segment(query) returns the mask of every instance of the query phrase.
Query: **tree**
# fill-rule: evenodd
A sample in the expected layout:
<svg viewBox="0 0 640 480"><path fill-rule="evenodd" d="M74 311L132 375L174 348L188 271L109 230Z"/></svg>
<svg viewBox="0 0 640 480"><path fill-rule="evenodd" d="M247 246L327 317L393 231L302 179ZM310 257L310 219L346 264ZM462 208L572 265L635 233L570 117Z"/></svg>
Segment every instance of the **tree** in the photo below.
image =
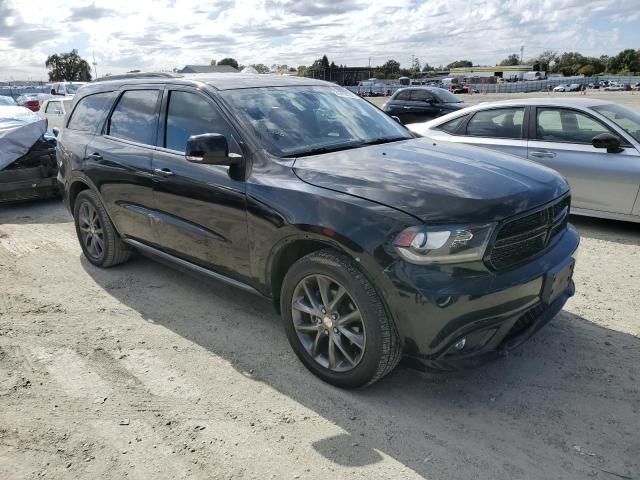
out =
<svg viewBox="0 0 640 480"><path fill-rule="evenodd" d="M270 73L270 69L265 64L259 63L261 64L252 64L251 67L253 67L258 73L263 74Z"/></svg>
<svg viewBox="0 0 640 480"><path fill-rule="evenodd" d="M422 68L422 71L423 73L426 72L434 71L435 69L427 63L425 63Z"/></svg>
<svg viewBox="0 0 640 480"><path fill-rule="evenodd" d="M447 65L447 69L456 68L468 68L473 66L473 62L466 60L457 60Z"/></svg>
<svg viewBox="0 0 640 480"><path fill-rule="evenodd" d="M418 58L416 56L412 61L411 70L413 74L414 75L419 72L420 72L421 68L420 62Z"/></svg>
<svg viewBox="0 0 640 480"><path fill-rule="evenodd" d="M303 65L299 65L297 69L297 75L301 77L305 77L307 74L307 67Z"/></svg>
<svg viewBox="0 0 640 480"><path fill-rule="evenodd" d="M583 65L577 72L577 73L588 77L593 76L596 72L594 65L588 64L587 65Z"/></svg>
<svg viewBox="0 0 640 480"><path fill-rule="evenodd" d="M388 59L382 66L382 68L386 71L394 72L399 70L400 68L400 63L397 61L393 59Z"/></svg>
<svg viewBox="0 0 640 480"><path fill-rule="evenodd" d="M216 66L217 62L215 59L212 59L210 63L211 66Z"/></svg>
<svg viewBox="0 0 640 480"><path fill-rule="evenodd" d="M609 58L607 65L607 71L614 73L619 73L636 72L640 71L640 50L627 49L622 51L615 56Z"/></svg>
<svg viewBox="0 0 640 480"><path fill-rule="evenodd" d="M330 66L328 59L326 55L323 55L322 59L321 57L321 66L324 68L329 68Z"/></svg>
<svg viewBox="0 0 640 480"><path fill-rule="evenodd" d="M45 64L48 70L49 81L91 81L92 77L90 72L91 70L89 63L80 57L77 50L75 49L68 53L56 54L50 55L46 60Z"/></svg>
<svg viewBox="0 0 640 480"><path fill-rule="evenodd" d="M502 60L499 64L501 66L512 66L519 65L520 63L520 58L518 54L514 53L512 53L506 58Z"/></svg>
<svg viewBox="0 0 640 480"><path fill-rule="evenodd" d="M233 68L238 69L238 63L235 59L228 57L221 60L216 64L220 66L225 65L232 66Z"/></svg>

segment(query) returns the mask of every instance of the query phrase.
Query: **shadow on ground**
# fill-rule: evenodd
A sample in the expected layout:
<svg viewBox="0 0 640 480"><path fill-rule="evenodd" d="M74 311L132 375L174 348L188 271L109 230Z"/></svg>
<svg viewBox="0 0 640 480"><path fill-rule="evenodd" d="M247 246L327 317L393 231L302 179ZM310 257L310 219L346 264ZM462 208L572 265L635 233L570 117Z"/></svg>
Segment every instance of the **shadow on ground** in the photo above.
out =
<svg viewBox="0 0 640 480"><path fill-rule="evenodd" d="M71 215L64 207L61 198L50 198L21 202L4 204L0 204L0 225L9 223L14 224L32 224L39 223L44 224L67 223L74 221Z"/></svg>
<svg viewBox="0 0 640 480"><path fill-rule="evenodd" d="M322 383L303 368L288 346L280 321L268 301L212 281L193 277L137 256L130 263L110 270L99 270L81 258L87 273L116 299L139 313L144 319L161 325L223 358L244 375L251 370L253 379L268 385L344 429L344 433L313 443L314 450L337 464L352 467L375 464L386 454L427 478L638 478L640 443L640 341L637 337L595 325L590 320L563 312L527 344L507 358L481 368L452 374L426 374L402 367L371 388L346 392Z"/></svg>
<svg viewBox="0 0 640 480"><path fill-rule="evenodd" d="M571 216L571 222L578 230L583 237L609 241L622 244L640 246L640 223L625 222L581 216Z"/></svg>

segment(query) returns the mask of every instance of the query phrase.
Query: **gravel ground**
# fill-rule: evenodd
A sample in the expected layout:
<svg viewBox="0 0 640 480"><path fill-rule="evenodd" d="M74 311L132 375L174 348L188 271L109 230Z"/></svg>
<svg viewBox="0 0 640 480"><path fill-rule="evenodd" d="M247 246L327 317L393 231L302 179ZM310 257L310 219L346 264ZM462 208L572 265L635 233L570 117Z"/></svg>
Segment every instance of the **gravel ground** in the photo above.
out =
<svg viewBox="0 0 640 480"><path fill-rule="evenodd" d="M83 259L70 216L57 200L1 208L0 215L0 479L7 480L46 478L65 479L296 479L553 479L640 479L640 321L640 225L573 218L583 236L575 277L578 293L556 319L513 355L485 367L456 374L426 374L402 367L371 389L345 392L322 383L303 368L288 347L281 324L268 302L214 282L196 278L139 256L116 269L98 270Z"/></svg>

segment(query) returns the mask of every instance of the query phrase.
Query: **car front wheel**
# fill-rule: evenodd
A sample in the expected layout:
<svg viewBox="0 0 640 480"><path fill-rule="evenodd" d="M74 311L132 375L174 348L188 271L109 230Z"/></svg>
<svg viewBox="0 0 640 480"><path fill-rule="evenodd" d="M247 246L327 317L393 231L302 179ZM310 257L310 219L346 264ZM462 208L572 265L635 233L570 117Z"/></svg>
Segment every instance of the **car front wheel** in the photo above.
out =
<svg viewBox="0 0 640 480"><path fill-rule="evenodd" d="M359 267L350 257L333 250L328 249L312 253L298 260L287 273L283 285L281 299L281 309L289 342L297 355L305 366L324 381L343 388L354 388L371 384L379 380L394 369L401 357L401 350L394 324L387 313L380 297Z"/></svg>

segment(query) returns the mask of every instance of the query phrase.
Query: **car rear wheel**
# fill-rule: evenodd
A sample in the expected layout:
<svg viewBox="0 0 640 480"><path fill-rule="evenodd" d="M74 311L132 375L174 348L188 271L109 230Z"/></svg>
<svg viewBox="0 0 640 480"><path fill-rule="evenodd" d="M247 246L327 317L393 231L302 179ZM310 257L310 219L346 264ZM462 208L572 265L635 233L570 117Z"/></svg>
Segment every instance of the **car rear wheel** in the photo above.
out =
<svg viewBox="0 0 640 480"><path fill-rule="evenodd" d="M77 235L85 257L94 265L105 268L125 262L129 259L131 252L121 240L97 195L92 190L84 190L77 196L74 206L74 217Z"/></svg>
<svg viewBox="0 0 640 480"><path fill-rule="evenodd" d="M394 369L401 357L401 351L395 327L375 289L354 261L345 255L330 249L326 249L307 255L296 262L287 273L283 285L281 297L281 309L289 342L297 355L305 366L324 381L343 388L354 388L371 384L379 380Z"/></svg>

